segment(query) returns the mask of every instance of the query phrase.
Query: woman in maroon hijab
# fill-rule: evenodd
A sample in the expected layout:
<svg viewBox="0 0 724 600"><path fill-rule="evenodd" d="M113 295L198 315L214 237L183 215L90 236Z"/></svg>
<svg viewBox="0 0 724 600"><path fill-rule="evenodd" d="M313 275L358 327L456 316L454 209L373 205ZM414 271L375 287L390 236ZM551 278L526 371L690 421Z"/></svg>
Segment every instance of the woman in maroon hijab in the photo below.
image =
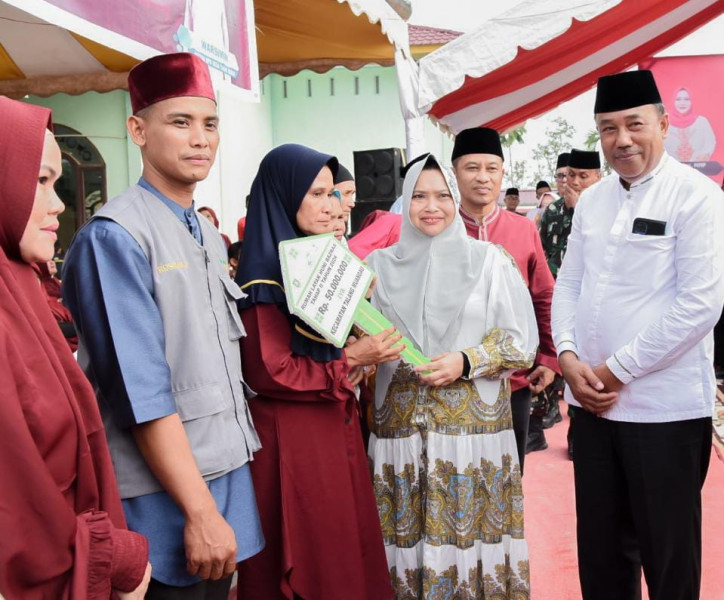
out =
<svg viewBox="0 0 724 600"><path fill-rule="evenodd" d="M52 315L31 264L51 259L60 214L65 208L52 187L61 173L61 152L50 131L50 110L16 102L0 96L0 349L0 592L6 600L142 598L150 577L146 539L126 529L115 478L93 390L75 362Z"/></svg>
<svg viewBox="0 0 724 600"><path fill-rule="evenodd" d="M218 231L220 228L220 224L217 216L215 212L212 208L204 206L198 209L198 212L211 222L216 228ZM229 237L225 234L221 232L221 236L226 244L227 249L231 246L231 241Z"/></svg>
<svg viewBox="0 0 724 600"><path fill-rule="evenodd" d="M78 338L74 327L71 313L62 301L60 281L53 276L57 273L57 268L53 260L33 264L32 267L38 277L42 293L45 297L49 308L59 327L71 351L74 352L78 349Z"/></svg>

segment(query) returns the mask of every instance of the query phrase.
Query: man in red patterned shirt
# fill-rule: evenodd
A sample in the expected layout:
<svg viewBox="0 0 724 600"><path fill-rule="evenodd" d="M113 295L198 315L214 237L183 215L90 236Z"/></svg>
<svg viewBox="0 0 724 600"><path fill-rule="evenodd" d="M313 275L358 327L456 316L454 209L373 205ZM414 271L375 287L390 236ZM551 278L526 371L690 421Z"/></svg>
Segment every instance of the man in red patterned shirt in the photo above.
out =
<svg viewBox="0 0 724 600"><path fill-rule="evenodd" d="M538 232L533 222L514 212L501 210L497 203L504 175L502 146L498 132L489 128L474 128L462 131L456 138L452 158L461 198L460 212L469 235L474 238L499 244L509 252L515 260L530 291L538 325L540 344L535 363L531 370L516 372L511 378L511 402L515 435L522 470L527 442L532 394L540 394L552 381L559 369L551 334L550 319L554 280L546 261ZM544 449L548 446L541 426L537 434L540 440L533 449Z"/></svg>

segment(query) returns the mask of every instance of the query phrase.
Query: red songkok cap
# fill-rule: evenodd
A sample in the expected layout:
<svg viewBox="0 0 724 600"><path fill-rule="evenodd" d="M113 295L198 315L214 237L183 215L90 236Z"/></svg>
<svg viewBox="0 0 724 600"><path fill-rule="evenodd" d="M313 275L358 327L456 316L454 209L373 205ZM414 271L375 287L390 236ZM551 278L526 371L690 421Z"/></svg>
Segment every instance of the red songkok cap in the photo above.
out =
<svg viewBox="0 0 724 600"><path fill-rule="evenodd" d="M194 54L188 53L176 53L156 56L142 62L133 68L129 73L128 82L133 113L137 114L140 110L160 101L171 98L188 96L209 98L215 102L215 95L208 67L204 61Z"/></svg>

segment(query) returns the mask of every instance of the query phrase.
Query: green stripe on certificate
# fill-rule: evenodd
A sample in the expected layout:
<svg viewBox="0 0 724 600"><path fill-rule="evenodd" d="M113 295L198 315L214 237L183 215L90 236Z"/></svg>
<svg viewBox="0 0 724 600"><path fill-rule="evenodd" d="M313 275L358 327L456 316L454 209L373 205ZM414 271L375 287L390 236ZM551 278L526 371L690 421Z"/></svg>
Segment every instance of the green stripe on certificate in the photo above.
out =
<svg viewBox="0 0 724 600"><path fill-rule="evenodd" d="M355 323L368 335L375 335L385 330L393 327L392 323L366 300L362 300L359 304L354 319ZM431 361L418 350L417 350L413 342L404 336L399 343L403 344L407 347L401 354L405 361L414 366L419 366L427 364Z"/></svg>

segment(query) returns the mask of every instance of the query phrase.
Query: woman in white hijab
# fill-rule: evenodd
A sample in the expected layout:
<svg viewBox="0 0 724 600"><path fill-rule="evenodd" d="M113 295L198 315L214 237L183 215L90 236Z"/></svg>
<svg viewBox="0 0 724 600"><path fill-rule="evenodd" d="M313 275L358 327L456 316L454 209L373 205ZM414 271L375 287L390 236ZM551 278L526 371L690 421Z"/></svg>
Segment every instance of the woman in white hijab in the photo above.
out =
<svg viewBox="0 0 724 600"><path fill-rule="evenodd" d="M403 186L403 224L398 244L372 253L367 260L380 277L371 301L432 360L430 364L414 369L399 360L378 366L375 395L374 422L369 451L374 470L374 484L390 573L397 598L529 598L528 552L523 530L523 495L510 406L509 374L532 365L538 340L531 298L513 260L500 246L468 238L459 215L456 180L444 172L431 154L410 167Z"/></svg>

